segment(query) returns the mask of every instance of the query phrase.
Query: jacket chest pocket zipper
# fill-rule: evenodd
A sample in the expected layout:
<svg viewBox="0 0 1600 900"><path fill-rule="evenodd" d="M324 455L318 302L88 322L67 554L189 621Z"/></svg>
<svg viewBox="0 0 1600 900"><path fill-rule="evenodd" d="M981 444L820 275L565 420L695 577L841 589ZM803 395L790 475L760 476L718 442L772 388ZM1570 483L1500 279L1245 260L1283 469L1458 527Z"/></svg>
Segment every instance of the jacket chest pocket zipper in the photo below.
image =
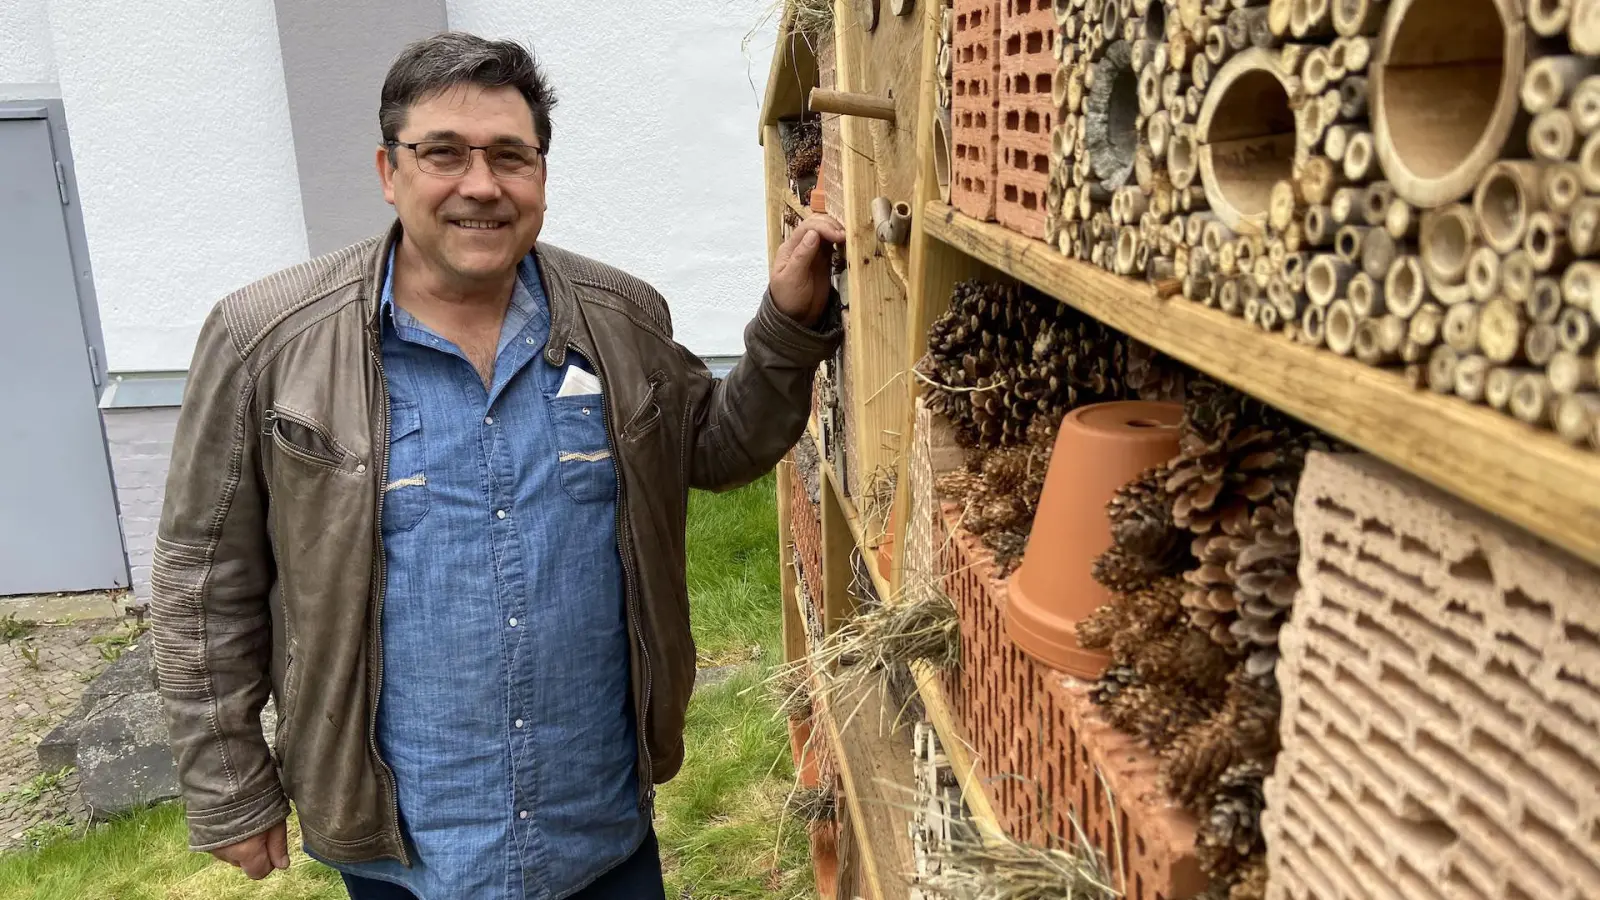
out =
<svg viewBox="0 0 1600 900"><path fill-rule="evenodd" d="M312 464L342 470L350 455L323 426L302 415L275 407L267 410L264 417L263 434L271 437L275 445L288 454Z"/></svg>
<svg viewBox="0 0 1600 900"><path fill-rule="evenodd" d="M625 425L622 434L624 440L633 441L657 425L661 419L662 411L659 401L660 392L668 378L664 371L658 370L650 376L647 395Z"/></svg>

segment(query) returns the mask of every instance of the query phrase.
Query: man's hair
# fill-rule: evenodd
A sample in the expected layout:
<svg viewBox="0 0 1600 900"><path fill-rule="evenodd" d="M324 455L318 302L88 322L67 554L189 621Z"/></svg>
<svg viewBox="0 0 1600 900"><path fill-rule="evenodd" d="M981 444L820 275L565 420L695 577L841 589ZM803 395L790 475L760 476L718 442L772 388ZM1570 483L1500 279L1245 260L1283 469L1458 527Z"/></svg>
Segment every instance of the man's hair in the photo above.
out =
<svg viewBox="0 0 1600 900"><path fill-rule="evenodd" d="M396 141L411 106L457 85L470 84L486 87L513 86L520 92L532 111L534 128L543 148L548 151L551 138L550 114L556 103L556 97L530 51L515 41L493 41L465 32L443 32L408 45L391 65L382 89L379 112L381 134L385 143Z"/></svg>

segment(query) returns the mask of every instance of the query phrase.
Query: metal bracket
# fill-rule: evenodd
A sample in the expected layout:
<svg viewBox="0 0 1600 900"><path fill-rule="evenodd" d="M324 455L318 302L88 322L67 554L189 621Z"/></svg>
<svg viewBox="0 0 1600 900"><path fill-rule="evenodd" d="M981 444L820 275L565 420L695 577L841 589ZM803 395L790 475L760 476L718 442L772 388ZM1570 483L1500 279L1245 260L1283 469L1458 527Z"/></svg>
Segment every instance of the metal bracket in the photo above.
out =
<svg viewBox="0 0 1600 900"><path fill-rule="evenodd" d="M65 168L62 162L56 161L54 164L55 175L60 201L64 206L69 204L67 182Z"/></svg>

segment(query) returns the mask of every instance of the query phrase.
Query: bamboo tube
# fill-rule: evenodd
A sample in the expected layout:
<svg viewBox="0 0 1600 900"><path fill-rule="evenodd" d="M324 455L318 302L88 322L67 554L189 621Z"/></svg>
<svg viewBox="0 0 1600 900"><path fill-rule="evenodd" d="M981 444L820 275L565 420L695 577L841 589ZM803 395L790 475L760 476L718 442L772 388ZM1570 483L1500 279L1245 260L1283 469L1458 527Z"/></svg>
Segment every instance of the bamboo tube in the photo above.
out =
<svg viewBox="0 0 1600 900"><path fill-rule="evenodd" d="M1408 340L1422 347L1432 347L1438 343L1445 311L1443 307L1433 303L1421 304L1408 321Z"/></svg>
<svg viewBox="0 0 1600 900"><path fill-rule="evenodd" d="M1353 73L1365 72L1368 68L1372 55L1373 39L1366 36L1356 36L1352 35L1340 38L1338 42L1344 47L1345 67L1348 72ZM1374 4L1385 7L1387 4Z"/></svg>
<svg viewBox="0 0 1600 900"><path fill-rule="evenodd" d="M1596 373L1590 357L1586 355L1582 356L1567 350L1561 350L1552 355L1545 367L1552 389L1560 395L1567 396L1580 392L1593 390L1596 386Z"/></svg>
<svg viewBox="0 0 1600 900"><path fill-rule="evenodd" d="M1600 131L1596 131L1587 137L1579 151L1578 158L1579 175L1584 187L1590 191L1600 190Z"/></svg>
<svg viewBox="0 0 1600 900"><path fill-rule="evenodd" d="M1577 132L1570 114L1564 109L1553 109L1535 116L1528 130L1527 140L1529 149L1535 158L1552 162L1560 162L1571 158L1577 146Z"/></svg>
<svg viewBox="0 0 1600 900"><path fill-rule="evenodd" d="M1575 88L1582 79L1600 70L1600 61L1585 56L1546 56L1530 62L1525 70L1519 94L1525 110L1531 114L1541 114L1567 105Z"/></svg>
<svg viewBox="0 0 1600 900"><path fill-rule="evenodd" d="M1394 241L1382 228L1370 228L1362 235L1360 260L1363 271L1374 279L1380 279L1385 277L1398 252Z"/></svg>
<svg viewBox="0 0 1600 900"><path fill-rule="evenodd" d="M1219 296L1219 308L1224 312L1232 316L1242 316L1244 302L1241 296L1241 290L1240 281L1230 278L1224 281Z"/></svg>
<svg viewBox="0 0 1600 900"><path fill-rule="evenodd" d="M1331 3L1327 0L1296 0L1291 6L1291 33L1297 38L1329 36L1333 31L1331 12Z"/></svg>
<svg viewBox="0 0 1600 900"><path fill-rule="evenodd" d="M843 115L877 119L892 122L896 121L896 108L892 99L877 96L872 94L845 92L813 88L809 96L809 108L818 113Z"/></svg>
<svg viewBox="0 0 1600 900"><path fill-rule="evenodd" d="M1486 302L1498 294L1500 287L1500 257L1490 247L1478 247L1471 254L1467 267L1466 282L1473 300L1480 302Z"/></svg>
<svg viewBox="0 0 1600 900"><path fill-rule="evenodd" d="M1268 286L1275 272L1275 268L1270 257L1264 253L1252 259L1250 271L1253 279L1258 286L1264 289Z"/></svg>
<svg viewBox="0 0 1600 900"><path fill-rule="evenodd" d="M1493 362L1503 364L1513 362L1521 357L1525 330L1528 324L1522 307L1502 297L1497 297L1479 307L1477 343L1483 355Z"/></svg>
<svg viewBox="0 0 1600 900"><path fill-rule="evenodd" d="M1434 348L1429 357L1427 384L1429 388L1436 393L1447 394L1454 394L1455 371L1459 362L1459 355L1447 346L1441 345Z"/></svg>
<svg viewBox="0 0 1600 900"><path fill-rule="evenodd" d="M1174 125L1172 134L1169 139L1167 157L1168 169L1174 186L1180 190L1185 190L1193 185L1198 174L1197 149L1192 125L1184 123Z"/></svg>
<svg viewBox="0 0 1600 900"><path fill-rule="evenodd" d="M1570 103L1570 111L1576 128L1581 134L1588 135L1600 129L1600 76L1589 76L1580 81L1573 92Z"/></svg>
<svg viewBox="0 0 1600 900"><path fill-rule="evenodd" d="M1238 9L1231 12L1226 21L1225 29L1229 47L1236 52L1255 45L1256 37L1259 31L1268 41L1272 38L1267 21L1269 10L1265 5Z"/></svg>
<svg viewBox="0 0 1600 900"><path fill-rule="evenodd" d="M1290 33L1292 14L1292 0L1269 0L1268 28L1276 38L1283 38Z"/></svg>
<svg viewBox="0 0 1600 900"><path fill-rule="evenodd" d="M1325 92L1318 98L1314 96L1307 100L1308 104L1314 101L1321 105L1320 114L1325 123L1329 124L1348 120L1342 113L1344 102L1339 88L1334 88Z"/></svg>
<svg viewBox="0 0 1600 900"><path fill-rule="evenodd" d="M1425 280L1429 294L1442 305L1447 307L1471 301L1470 292L1465 282L1451 283L1442 282L1433 275L1425 271Z"/></svg>
<svg viewBox="0 0 1600 900"><path fill-rule="evenodd" d="M1348 138L1354 126L1344 124L1335 124L1327 127L1322 133L1322 153L1334 162L1342 163L1348 144Z"/></svg>
<svg viewBox="0 0 1600 900"><path fill-rule="evenodd" d="M1521 421L1538 426L1549 425L1552 410L1554 394L1545 375L1536 371L1524 374L1516 379L1509 406L1513 415Z"/></svg>
<svg viewBox="0 0 1600 900"><path fill-rule="evenodd" d="M1396 258L1385 278L1384 289L1386 304L1393 313L1403 318L1410 317L1418 312L1428 295L1420 262L1417 256L1405 255Z"/></svg>
<svg viewBox="0 0 1600 900"><path fill-rule="evenodd" d="M1347 300L1337 299L1328 305L1325 326L1325 338L1328 348L1336 353L1346 356L1350 355L1354 348L1357 319Z"/></svg>
<svg viewBox="0 0 1600 900"><path fill-rule="evenodd" d="M1218 268L1222 273L1231 277L1236 276L1239 272L1237 256L1237 243L1233 241L1227 241L1220 246L1215 256Z"/></svg>
<svg viewBox="0 0 1600 900"><path fill-rule="evenodd" d="M1539 187L1542 176L1541 167L1537 163L1502 160L1491 165L1480 180L1472 196L1472 206L1484 242L1497 253L1509 253L1520 245L1525 234L1529 217L1541 204Z"/></svg>
<svg viewBox="0 0 1600 900"><path fill-rule="evenodd" d="M1353 264L1331 254L1320 254L1313 257L1306 269L1306 294L1311 303L1318 306L1327 306L1339 297L1344 296L1347 287L1357 270Z"/></svg>
<svg viewBox="0 0 1600 900"><path fill-rule="evenodd" d="M1568 241L1574 253L1579 256L1588 256L1600 249L1600 198L1590 197L1582 197L1573 204L1568 220Z"/></svg>
<svg viewBox="0 0 1600 900"><path fill-rule="evenodd" d="M1156 67L1154 64L1145 67L1138 75L1137 90L1140 114L1150 117L1161 110L1161 75L1157 74Z"/></svg>
<svg viewBox="0 0 1600 900"><path fill-rule="evenodd" d="M1456 284L1462 282L1470 253L1477 236L1475 219L1465 205L1453 204L1442 208L1424 213L1420 228L1419 248L1424 268L1431 277L1442 284Z"/></svg>
<svg viewBox="0 0 1600 900"><path fill-rule="evenodd" d="M1551 38L1560 36L1567 30L1571 15L1573 4L1572 0L1529 0L1527 11L1528 23L1534 32L1543 37Z"/></svg>
<svg viewBox="0 0 1600 900"><path fill-rule="evenodd" d="M1310 256L1305 253L1286 254L1280 268L1280 274L1284 279L1291 292L1303 294L1305 290L1306 279Z"/></svg>
<svg viewBox="0 0 1600 900"><path fill-rule="evenodd" d="M1323 307L1310 306L1302 313L1300 333L1304 342L1313 346L1322 346L1325 341L1326 332L1325 328L1326 312Z"/></svg>
<svg viewBox="0 0 1600 900"><path fill-rule="evenodd" d="M1361 320L1357 325L1354 340L1354 353L1357 358L1368 365L1379 366L1396 361L1404 340L1405 327L1397 317L1386 316L1381 318Z"/></svg>
<svg viewBox="0 0 1600 900"><path fill-rule="evenodd" d="M1332 25L1337 33L1345 38L1377 33L1387 9L1387 3L1376 0L1335 0L1332 12Z"/></svg>
<svg viewBox="0 0 1600 900"><path fill-rule="evenodd" d="M1399 355L1402 362L1406 363L1407 377L1412 383L1414 387L1425 387L1425 367L1424 363L1431 348L1416 344L1408 339L1404 339L1402 343Z"/></svg>
<svg viewBox="0 0 1600 900"><path fill-rule="evenodd" d="M1206 55L1196 55L1191 63L1190 74L1191 90L1203 91L1210 84L1214 67ZM1184 94L1187 101L1188 92Z"/></svg>
<svg viewBox="0 0 1600 900"><path fill-rule="evenodd" d="M1355 274L1351 279L1347 287L1347 297L1351 304L1353 312L1361 319L1366 319L1382 316L1386 311L1382 284L1363 271Z"/></svg>
<svg viewBox="0 0 1600 900"><path fill-rule="evenodd" d="M1541 211L1531 214L1523 245L1535 272L1546 272L1564 267L1572 258L1571 248L1558 220L1547 212Z"/></svg>
<svg viewBox="0 0 1600 900"><path fill-rule="evenodd" d="M1328 203L1334 190L1342 181L1341 174L1329 159L1319 156L1312 156L1304 163L1295 179L1300 196L1309 205L1320 205Z"/></svg>
<svg viewBox="0 0 1600 900"><path fill-rule="evenodd" d="M1506 411L1517 377L1535 370L1519 367L1499 366L1490 369L1486 379L1484 397L1487 404L1498 411Z"/></svg>
<svg viewBox="0 0 1600 900"><path fill-rule="evenodd" d="M1268 298L1284 322L1298 322L1308 303L1303 291L1295 291L1282 276L1271 279L1268 285L1267 292Z"/></svg>
<svg viewBox="0 0 1600 900"><path fill-rule="evenodd" d="M1587 310L1574 307L1567 307L1559 313L1556 324L1560 346L1565 350L1574 353L1586 353L1596 344L1597 330L1593 320Z"/></svg>
<svg viewBox="0 0 1600 900"><path fill-rule="evenodd" d="M1270 332L1278 331L1281 322L1280 312L1269 302L1261 302L1259 306L1258 323L1263 330Z"/></svg>
<svg viewBox="0 0 1600 900"><path fill-rule="evenodd" d="M1529 319L1535 323L1552 324L1557 320L1563 305L1560 283L1554 276L1542 276L1535 279L1530 296L1525 303Z"/></svg>
<svg viewBox="0 0 1600 900"><path fill-rule="evenodd" d="M1283 232L1281 238L1288 253L1292 254L1302 252L1306 246L1302 221L1297 217Z"/></svg>
<svg viewBox="0 0 1600 900"><path fill-rule="evenodd" d="M1525 302L1531 294L1533 282L1536 276L1532 260L1525 251L1517 250L1503 258L1501 264L1501 291L1510 299L1517 302Z"/></svg>
<svg viewBox="0 0 1600 900"><path fill-rule="evenodd" d="M1291 224L1295 216L1297 203L1293 183L1287 180L1280 180L1274 184L1269 195L1268 216L1269 226L1275 231L1281 232Z"/></svg>
<svg viewBox="0 0 1600 900"><path fill-rule="evenodd" d="M1442 335L1446 343L1453 349L1462 354L1474 353L1477 349L1478 331L1478 320L1481 307L1474 303L1462 303L1450 307L1446 312L1442 328Z"/></svg>
<svg viewBox="0 0 1600 900"><path fill-rule="evenodd" d="M1212 218L1202 219L1203 234L1201 240L1201 246L1214 257L1218 257L1222 254L1225 247L1232 247L1235 240L1235 235L1228 227L1219 220Z"/></svg>
<svg viewBox="0 0 1600 900"><path fill-rule="evenodd" d="M1588 442L1600 447L1600 440L1596 436L1600 431L1596 426L1600 423L1600 394L1584 393L1561 397L1555 404L1553 426L1559 436L1570 444L1581 445Z"/></svg>
<svg viewBox="0 0 1600 900"><path fill-rule="evenodd" d="M1490 362L1480 355L1468 354L1460 357L1455 368L1454 392L1461 398L1474 403L1483 402Z"/></svg>
<svg viewBox="0 0 1600 900"><path fill-rule="evenodd" d="M1370 93L1367 77L1351 75L1341 81L1338 88L1339 96L1339 117L1344 120L1352 120L1367 116L1369 107Z"/></svg>
<svg viewBox="0 0 1600 900"><path fill-rule="evenodd" d="M1565 304L1590 311L1592 316L1600 305L1600 262L1582 261L1571 264L1561 278L1561 294Z"/></svg>
<svg viewBox="0 0 1600 900"><path fill-rule="evenodd" d="M1366 186L1362 194L1361 215L1367 225L1377 227L1384 226L1389 206L1396 201L1392 186L1387 181L1376 181Z"/></svg>
<svg viewBox="0 0 1600 900"><path fill-rule="evenodd" d="M1365 226L1347 225L1340 228L1336 235L1334 246L1336 254L1343 260L1350 263L1356 263L1361 260L1363 247L1366 237L1371 230Z"/></svg>
<svg viewBox="0 0 1600 900"><path fill-rule="evenodd" d="M1306 53L1300 72L1304 89L1310 94L1319 95L1326 91L1330 82L1329 67L1329 55L1326 47L1316 46Z"/></svg>
<svg viewBox="0 0 1600 900"><path fill-rule="evenodd" d="M1192 85L1185 91L1184 99L1187 115L1190 120L1197 120L1204 103L1205 93L1200 87Z"/></svg>
<svg viewBox="0 0 1600 900"><path fill-rule="evenodd" d="M1205 34L1202 52L1204 57L1211 66L1220 66L1228 56L1230 51L1229 42L1223 25L1217 24L1208 27Z"/></svg>
<svg viewBox="0 0 1600 900"><path fill-rule="evenodd" d="M1414 207L1396 196L1391 202L1385 213L1384 228L1391 238L1400 241L1415 237L1418 229L1419 218Z"/></svg>
<svg viewBox="0 0 1600 900"><path fill-rule="evenodd" d="M1211 297L1211 279L1206 276L1196 275L1191 272L1185 278L1183 284L1183 293L1186 298L1210 305Z"/></svg>
<svg viewBox="0 0 1600 900"><path fill-rule="evenodd" d="M1546 366L1559 350L1558 332L1554 325L1546 324L1536 324L1529 327L1524 342L1524 354L1529 363L1536 366Z"/></svg>
<svg viewBox="0 0 1600 900"><path fill-rule="evenodd" d="M1331 245L1336 234L1336 226L1331 217L1328 206L1312 206L1307 209L1303 219L1304 223L1303 232L1305 242L1308 246L1319 247Z"/></svg>
<svg viewBox="0 0 1600 900"><path fill-rule="evenodd" d="M1359 131L1352 134L1348 140L1343 162L1343 171L1346 178L1353 183L1368 180L1376 173L1376 156L1370 132Z"/></svg>
<svg viewBox="0 0 1600 900"><path fill-rule="evenodd" d="M1332 221L1338 226L1359 224L1361 220L1360 212L1364 204L1364 190L1359 187L1343 187L1334 192L1329 205L1329 209Z"/></svg>
<svg viewBox="0 0 1600 900"><path fill-rule="evenodd" d="M1546 168L1541 186L1541 197L1545 208L1555 215L1562 216L1569 214L1573 206L1583 194L1581 170L1578 165L1571 163L1553 164Z"/></svg>

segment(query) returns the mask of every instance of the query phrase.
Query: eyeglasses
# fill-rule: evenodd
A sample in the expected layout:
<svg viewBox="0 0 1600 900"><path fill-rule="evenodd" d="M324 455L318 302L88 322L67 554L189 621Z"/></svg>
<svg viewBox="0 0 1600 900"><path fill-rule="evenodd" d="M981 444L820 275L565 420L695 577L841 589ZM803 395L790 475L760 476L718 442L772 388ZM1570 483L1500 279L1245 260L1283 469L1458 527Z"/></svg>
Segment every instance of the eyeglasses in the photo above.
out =
<svg viewBox="0 0 1600 900"><path fill-rule="evenodd" d="M499 177L524 178L535 176L543 167L544 152L542 148L524 144L495 144L480 146L451 141L430 141L410 142L388 141L388 147L406 147L414 153L420 170L429 174L450 177L461 177L471 168L474 150L482 150L492 172Z"/></svg>

